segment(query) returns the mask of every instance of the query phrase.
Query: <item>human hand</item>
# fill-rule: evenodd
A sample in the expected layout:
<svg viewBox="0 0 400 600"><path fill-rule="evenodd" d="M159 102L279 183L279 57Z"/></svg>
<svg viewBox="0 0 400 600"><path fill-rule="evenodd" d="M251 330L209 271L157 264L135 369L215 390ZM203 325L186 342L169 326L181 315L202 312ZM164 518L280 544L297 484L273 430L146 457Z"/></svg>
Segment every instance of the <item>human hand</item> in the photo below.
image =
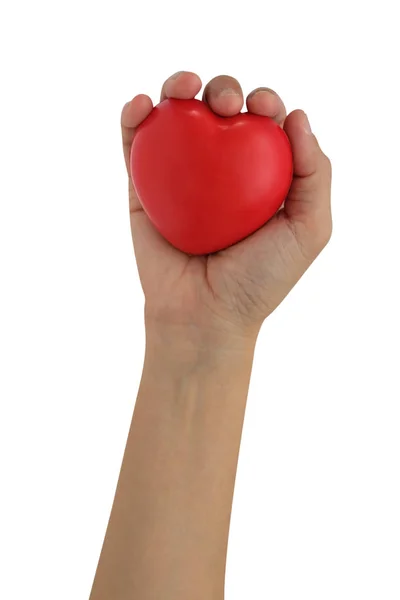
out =
<svg viewBox="0 0 400 600"><path fill-rule="evenodd" d="M156 231L141 206L129 174L130 151L136 128L150 113L153 107L151 99L145 95L139 95L124 106L121 117L124 156L129 177L129 202L132 234L139 273L146 300L146 322L149 327L155 324L169 328L213 332L256 336L263 321L282 301L327 243L331 235L332 225L330 201L331 179L331 163L319 147L316 137L312 134L305 113L297 109L287 116L283 102L275 92L266 88L256 88L246 99L247 111L273 118L284 128L292 146L294 165L294 178L284 205L273 218L254 234L230 248L209 256L188 256L175 249ZM233 116L241 111L244 101L240 85L233 77L219 76L210 81L204 89L203 99L215 113L221 116ZM161 100L168 98L189 99L197 95L202 85L198 76L188 72L182 72L168 79L162 87Z"/></svg>

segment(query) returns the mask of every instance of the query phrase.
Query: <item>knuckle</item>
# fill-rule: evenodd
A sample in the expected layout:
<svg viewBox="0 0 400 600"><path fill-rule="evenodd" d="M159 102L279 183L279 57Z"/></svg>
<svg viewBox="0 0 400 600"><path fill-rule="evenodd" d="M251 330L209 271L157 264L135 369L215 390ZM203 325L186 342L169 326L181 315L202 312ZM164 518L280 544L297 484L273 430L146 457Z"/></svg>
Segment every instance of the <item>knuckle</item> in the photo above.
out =
<svg viewBox="0 0 400 600"><path fill-rule="evenodd" d="M325 219L320 219L315 223L313 225L311 229L311 239L314 252L318 253L327 245L331 238L332 234L332 221L330 217L323 218Z"/></svg>
<svg viewBox="0 0 400 600"><path fill-rule="evenodd" d="M332 234L332 220L330 215L322 217L318 216L314 216L308 219L303 230L302 234L298 236L299 247L303 256L310 262L312 262L330 241Z"/></svg>
<svg viewBox="0 0 400 600"><path fill-rule="evenodd" d="M323 163L324 169L329 178L330 180L332 176L332 164L330 159L327 155L323 153L322 156Z"/></svg>
<svg viewBox="0 0 400 600"><path fill-rule="evenodd" d="M321 249L325 247L329 242L332 236L333 229L331 220L330 220L325 223L323 227L320 228L320 233L319 240L321 247Z"/></svg>

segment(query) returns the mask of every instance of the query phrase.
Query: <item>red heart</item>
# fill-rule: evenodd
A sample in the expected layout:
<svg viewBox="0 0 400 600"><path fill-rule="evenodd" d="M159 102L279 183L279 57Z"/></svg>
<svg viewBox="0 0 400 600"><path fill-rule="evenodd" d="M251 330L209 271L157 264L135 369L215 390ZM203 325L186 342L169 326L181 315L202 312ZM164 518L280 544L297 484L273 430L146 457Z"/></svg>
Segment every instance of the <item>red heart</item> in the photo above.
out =
<svg viewBox="0 0 400 600"><path fill-rule="evenodd" d="M291 184L293 168L291 147L285 132L270 118L247 113L228 118L216 116L202 101L169 99L156 106L146 120L138 127L131 149L131 174L140 202L157 230L175 247L187 253L196 255L212 253L225 248L243 239L258 229L275 214L283 202Z"/></svg>

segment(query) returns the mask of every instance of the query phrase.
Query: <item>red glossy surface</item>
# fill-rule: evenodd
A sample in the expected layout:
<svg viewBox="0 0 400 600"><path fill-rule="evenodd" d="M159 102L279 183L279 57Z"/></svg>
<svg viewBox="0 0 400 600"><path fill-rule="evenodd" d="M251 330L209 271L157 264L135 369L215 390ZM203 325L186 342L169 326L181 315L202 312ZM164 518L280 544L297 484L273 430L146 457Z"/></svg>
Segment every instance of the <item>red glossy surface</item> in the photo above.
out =
<svg viewBox="0 0 400 600"><path fill-rule="evenodd" d="M196 100L170 100L160 103L138 128L131 148L131 175L139 198L152 223L171 244L188 254L205 254L217 251L232 245L255 231L274 215L284 201L292 180L292 154L289 140L283 131L272 119L247 113L227 118L216 116L203 102Z"/></svg>

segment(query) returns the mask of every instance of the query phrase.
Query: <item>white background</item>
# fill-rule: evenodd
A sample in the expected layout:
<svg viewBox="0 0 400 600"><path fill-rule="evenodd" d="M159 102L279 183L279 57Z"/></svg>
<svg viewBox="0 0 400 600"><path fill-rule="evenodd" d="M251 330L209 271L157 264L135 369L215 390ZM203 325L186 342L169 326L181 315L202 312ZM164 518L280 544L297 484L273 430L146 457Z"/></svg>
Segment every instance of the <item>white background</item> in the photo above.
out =
<svg viewBox="0 0 400 600"><path fill-rule="evenodd" d="M6 600L87 600L108 518L141 370L144 337L142 315L143 299L136 272L128 222L127 181L120 143L119 118L122 105L138 92L149 93L156 102L163 79L179 70L198 71L204 82L217 74L230 74L241 80L245 93L262 84L277 89L290 109L303 108L333 165L334 234L331 243L278 310L267 321L260 336L251 387L236 488L227 571L227 600L269 599L278 600L398 600L400 596L400 526L399 241L399 101L395 2L171 2L70 0L66 2L4 0L0 10L1 91L0 100L0 324L1 564L0 597Z"/></svg>

